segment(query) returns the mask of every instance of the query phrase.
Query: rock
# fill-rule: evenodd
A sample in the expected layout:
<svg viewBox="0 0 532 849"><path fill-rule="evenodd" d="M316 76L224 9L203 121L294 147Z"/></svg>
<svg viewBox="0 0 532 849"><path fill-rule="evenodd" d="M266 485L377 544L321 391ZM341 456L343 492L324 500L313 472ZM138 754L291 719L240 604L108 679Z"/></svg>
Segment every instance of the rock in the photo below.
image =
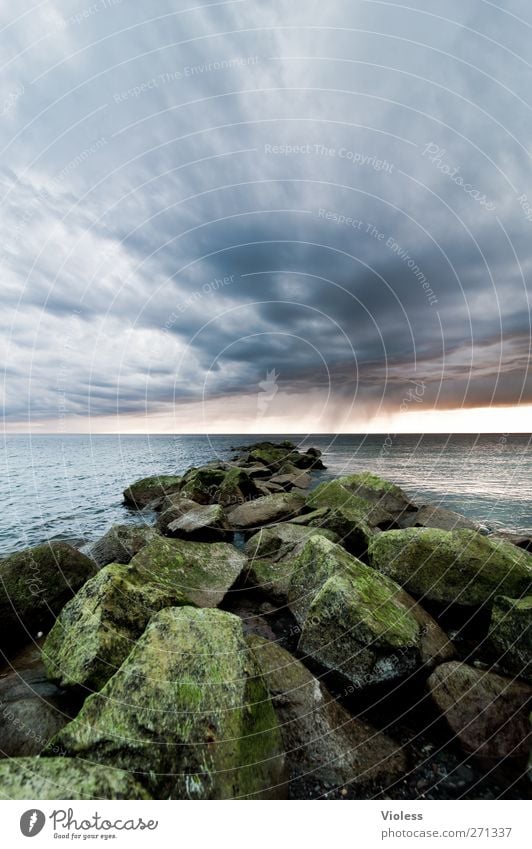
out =
<svg viewBox="0 0 532 849"><path fill-rule="evenodd" d="M490 534L490 538L499 539L509 542L529 552L532 552L532 537L528 535L525 535L510 531L500 531L496 533Z"/></svg>
<svg viewBox="0 0 532 849"><path fill-rule="evenodd" d="M338 539L332 532L312 527L307 527L287 522L277 524L267 528L263 528L249 538L244 547L244 552L249 559L263 559L280 560L301 549L310 538L316 534L321 534L335 543Z"/></svg>
<svg viewBox="0 0 532 849"><path fill-rule="evenodd" d="M432 666L455 655L452 644L434 620L396 584L363 564L343 549L319 534L308 541L300 555L291 562L293 570L288 592L289 606L302 629L298 649L327 669L340 675L357 689L402 677L423 666Z"/></svg>
<svg viewBox="0 0 532 849"><path fill-rule="evenodd" d="M482 671L458 662L450 662L439 666L427 680L431 697L465 751L481 759L488 767L504 761L517 761L526 765L528 754L528 739L530 734L527 704L532 694L532 688L521 682L516 682L491 672Z"/></svg>
<svg viewBox="0 0 532 849"><path fill-rule="evenodd" d="M264 559L252 559L249 563L244 573L244 583L249 590L262 592L281 605L285 605L287 601L288 591L293 569L291 560L283 560L275 561Z"/></svg>
<svg viewBox="0 0 532 849"><path fill-rule="evenodd" d="M256 485L258 493L258 497L262 496L266 496L277 493L281 493L285 491L283 487L277 484L273 483L273 484L269 481L257 481Z"/></svg>
<svg viewBox="0 0 532 849"><path fill-rule="evenodd" d="M231 614L211 609L167 608L155 616L123 665L99 693L87 700L78 717L62 730L57 739L70 755L125 771L144 785L150 794L159 799L217 799L275 797L283 780L283 747L274 711L256 662L244 639L241 620Z"/></svg>
<svg viewBox="0 0 532 849"><path fill-rule="evenodd" d="M124 491L123 495L125 503L130 506L141 509L147 506L168 494L180 490L182 480L181 476L157 475L138 480Z"/></svg>
<svg viewBox="0 0 532 849"><path fill-rule="evenodd" d="M87 546L86 553L100 567L113 563L120 563L127 564L136 553L156 536L156 532L152 527L129 525L114 525L103 537Z"/></svg>
<svg viewBox="0 0 532 849"><path fill-rule="evenodd" d="M229 508L259 497L261 493L252 477L248 473L248 471L240 468L232 468L226 474L216 493L216 500L224 507Z"/></svg>
<svg viewBox="0 0 532 849"><path fill-rule="evenodd" d="M77 800L81 799L122 800L146 800L150 798L144 789L126 772L82 760L60 757L49 758L23 757L0 763L0 797L9 800Z"/></svg>
<svg viewBox="0 0 532 849"><path fill-rule="evenodd" d="M63 606L86 581L96 573L96 566L94 562L66 543L56 542L38 546L9 556L0 562L0 647L5 649L34 639L39 631L46 631Z"/></svg>
<svg viewBox="0 0 532 849"><path fill-rule="evenodd" d="M503 596L497 596L493 604L490 628L488 639L499 668L504 672L516 675L532 685L532 595L519 599L514 599Z"/></svg>
<svg viewBox="0 0 532 849"><path fill-rule="evenodd" d="M63 695L56 687L47 680L42 663L40 668L22 672L11 672L0 679L0 758L28 756L39 754L47 745L53 736L68 722Z"/></svg>
<svg viewBox="0 0 532 849"><path fill-rule="evenodd" d="M328 529L337 534L346 549L357 556L365 555L370 541L377 529L397 527L394 516L374 501L363 498L356 494L356 487L352 482L352 477L358 479L358 475L325 482L314 489L307 498L306 503L309 509L329 510L310 523Z"/></svg>
<svg viewBox="0 0 532 849"><path fill-rule="evenodd" d="M323 470L327 468L323 463L320 458L308 453L302 454L297 451L288 453L284 461L290 463L298 469L306 469Z"/></svg>
<svg viewBox="0 0 532 849"><path fill-rule="evenodd" d="M63 609L43 646L42 655L49 679L64 687L78 686L97 692L121 665L144 630L151 616L161 609L190 603L177 586L155 584L148 580L131 565L112 564L105 567L81 589L78 593Z"/></svg>
<svg viewBox="0 0 532 849"><path fill-rule="evenodd" d="M177 590L200 607L215 607L219 605L246 565L247 559L238 549L227 543L198 543L160 537L141 550L131 562L144 581L153 583L164 589L169 588Z"/></svg>
<svg viewBox="0 0 532 849"><path fill-rule="evenodd" d="M235 508L228 513L228 519L232 528L239 529L249 529L256 528L276 522L290 519L294 516L300 514L304 508L305 500L302 496L292 493L280 493L268 496L264 496Z"/></svg>
<svg viewBox="0 0 532 849"><path fill-rule="evenodd" d="M278 718L291 779L311 779L335 786L346 784L363 784L378 781L388 785L406 772L405 756L400 747L387 737L362 721L352 718L347 712L303 665L277 644L252 635L248 641L258 661Z"/></svg>
<svg viewBox="0 0 532 849"><path fill-rule="evenodd" d="M232 536L224 509L218 504L206 506L198 506L194 509L188 511L168 524L166 528L166 535L192 541L208 542L223 541L228 539Z"/></svg>
<svg viewBox="0 0 532 849"><path fill-rule="evenodd" d="M300 552L310 537L320 534L334 542L337 538L332 532L286 523L282 523L262 530L250 538L244 547L244 552L250 558L245 573L245 585L252 590L259 590L277 602L285 604L293 568L292 559Z"/></svg>
<svg viewBox="0 0 532 849"><path fill-rule="evenodd" d="M235 462L235 466L244 468L247 476L256 482L270 478L270 472L263 464L249 465L247 460L243 460Z"/></svg>
<svg viewBox="0 0 532 849"><path fill-rule="evenodd" d="M292 518L291 517L290 524L294 525L311 526L320 529L324 519L332 512L328 507L323 507L300 515Z"/></svg>
<svg viewBox="0 0 532 849"><path fill-rule="evenodd" d="M211 504L215 502L219 487L222 483L225 477L226 473L222 468L205 466L200 468L193 468L188 470L184 475L181 489L182 496L193 501L204 505Z"/></svg>
<svg viewBox="0 0 532 849"><path fill-rule="evenodd" d="M445 604L453 603L462 606L478 606L493 600L494 595L502 594L517 598L532 589L532 556L509 543L493 540L471 530L458 530L450 532L436 529L412 528L404 530L383 532L371 540L368 553L372 566L394 579L414 595Z"/></svg>
<svg viewBox="0 0 532 849"><path fill-rule="evenodd" d="M340 486L350 495L377 506L387 514L392 515L395 519L411 511L417 511L416 507L401 488L373 474L365 472L342 477L329 482L332 490L335 494L335 502L339 504L340 494L337 490ZM320 504L315 506L323 506Z"/></svg>
<svg viewBox="0 0 532 849"><path fill-rule="evenodd" d="M307 489L312 483L310 475L304 472L300 472L295 474L282 474L276 475L271 478L269 483L279 486L285 491L289 491L296 487L302 489Z"/></svg>
<svg viewBox="0 0 532 849"><path fill-rule="evenodd" d="M429 505L425 505L420 507L417 511L406 514L404 519L401 523L402 527L420 527L435 528L448 531L462 529L466 529L483 532L483 526L478 523L471 520L460 514L450 510Z"/></svg>
<svg viewBox="0 0 532 849"><path fill-rule="evenodd" d="M156 528L159 533L166 534L169 525L190 511L196 510L200 505L196 502L179 494L165 498L164 502L161 506L161 511L156 523Z"/></svg>

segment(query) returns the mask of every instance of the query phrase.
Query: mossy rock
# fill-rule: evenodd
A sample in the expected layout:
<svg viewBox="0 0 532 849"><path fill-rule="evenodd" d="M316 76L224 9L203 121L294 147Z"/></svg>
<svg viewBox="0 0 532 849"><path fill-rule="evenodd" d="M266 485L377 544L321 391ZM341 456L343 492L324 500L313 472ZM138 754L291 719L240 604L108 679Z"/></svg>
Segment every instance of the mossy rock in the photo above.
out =
<svg viewBox="0 0 532 849"><path fill-rule="evenodd" d="M487 671L475 668L459 662L441 664L430 676L427 683L430 696L464 750L482 762L486 768L492 769L503 764L508 770L516 765L520 772L526 768L530 746L530 733L529 714L532 689L528 684Z"/></svg>
<svg viewBox="0 0 532 849"><path fill-rule="evenodd" d="M305 504L305 497L295 493L287 493L283 492L261 497L250 502L241 505L228 512L229 524L236 530L249 530L282 521L288 521L302 512Z"/></svg>
<svg viewBox="0 0 532 849"><path fill-rule="evenodd" d="M491 603L495 595L521 596L532 590L532 555L507 542L492 539L470 530L459 530L448 532L436 529L411 528L399 531L392 530L375 536L370 543L368 554L373 567L394 579L414 595L436 602L469 607Z"/></svg>
<svg viewBox="0 0 532 849"><path fill-rule="evenodd" d="M253 634L248 640L260 666L279 721L292 783L302 780L319 782L331 786L350 784L363 785L374 782L388 785L406 773L406 760L401 747L384 734L364 722L354 718L341 706L303 664L278 645Z"/></svg>
<svg viewBox="0 0 532 849"><path fill-rule="evenodd" d="M313 525L325 528L337 534L345 548L357 556L363 556L366 552L370 541L377 530L397 526L393 515L376 502L357 495L355 487L351 486L351 476L322 483L309 494L306 501L307 507L312 510L327 509L328 512L312 521Z"/></svg>
<svg viewBox="0 0 532 849"><path fill-rule="evenodd" d="M130 525L113 525L103 537L87 546L87 553L96 563L100 568L111 563L120 563L127 564L138 551L156 536L157 532L153 527Z"/></svg>
<svg viewBox="0 0 532 849"><path fill-rule="evenodd" d="M145 582L154 584L162 588L171 588L180 592L195 604L201 607L217 607L239 576L247 562L247 558L230 543L209 543L191 542L163 537L159 537L140 551L130 562Z"/></svg>
<svg viewBox="0 0 532 849"><path fill-rule="evenodd" d="M62 608L84 583L96 573L96 563L66 543L53 542L21 551L0 561L0 648L9 650L13 647L35 639L39 631L47 631Z"/></svg>
<svg viewBox="0 0 532 849"><path fill-rule="evenodd" d="M260 496L260 491L246 470L241 468L235 467L228 471L225 475L223 480L219 486L216 495L217 502L226 508L234 507L245 502L245 501L254 499Z"/></svg>
<svg viewBox="0 0 532 849"><path fill-rule="evenodd" d="M206 542L213 542L229 540L232 536L224 509L218 504L197 506L193 509L187 511L167 524L165 533L169 536L191 541Z"/></svg>
<svg viewBox="0 0 532 849"><path fill-rule="evenodd" d="M497 596L494 601L488 638L496 663L502 671L515 675L532 684L532 595L519 599L514 599L503 596Z"/></svg>
<svg viewBox="0 0 532 849"><path fill-rule="evenodd" d="M151 616L163 608L191 603L177 587L161 586L146 581L132 566L111 563L89 581L63 609L43 646L42 656L49 679L63 687L78 686L97 692L121 665L144 630Z"/></svg>
<svg viewBox="0 0 532 849"><path fill-rule="evenodd" d="M158 799L218 799L276 797L284 780L283 746L277 720L258 666L244 639L241 620L232 614L210 609L184 608L165 609L154 617L127 659L99 694L95 694L86 701L79 715L55 738L68 754L124 770L145 786L149 793Z"/></svg>
<svg viewBox="0 0 532 849"><path fill-rule="evenodd" d="M244 574L246 587L251 590L260 592L281 604L286 604L289 585L292 573L292 566L290 561L278 561L254 559L249 562Z"/></svg>
<svg viewBox="0 0 532 849"><path fill-rule="evenodd" d="M141 509L173 492L179 491L182 483L182 477L169 475L156 475L138 480L125 489L123 495L125 503L130 506Z"/></svg>
<svg viewBox="0 0 532 849"><path fill-rule="evenodd" d="M206 505L214 503L217 498L218 489L224 480L226 473L222 468L204 466L206 467L194 468L187 471L184 476L181 491L182 496L200 504Z"/></svg>
<svg viewBox="0 0 532 849"><path fill-rule="evenodd" d="M320 533L333 542L339 541L337 535L329 531L318 528L303 526L287 522L278 524L260 530L249 538L244 547L244 553L250 558L281 560L294 552L298 552L313 535Z"/></svg>
<svg viewBox="0 0 532 849"><path fill-rule="evenodd" d="M156 522L156 528L159 533L165 535L169 525L190 511L195 510L200 506L198 503L177 493L173 495L165 497L161 505L161 510Z"/></svg>
<svg viewBox="0 0 532 849"><path fill-rule="evenodd" d="M317 535L307 543L299 557L291 562L293 569L288 592L289 605L302 629L298 649L325 668L338 674L357 689L406 676L422 666L430 666L454 657L454 650L447 637L434 620L406 593L393 581L379 574L349 554L341 547Z"/></svg>
<svg viewBox="0 0 532 849"><path fill-rule="evenodd" d="M151 798L144 788L125 771L79 759L60 757L49 758L33 757L23 757L0 762L0 798L7 800L78 800L82 799L107 800L147 800Z"/></svg>

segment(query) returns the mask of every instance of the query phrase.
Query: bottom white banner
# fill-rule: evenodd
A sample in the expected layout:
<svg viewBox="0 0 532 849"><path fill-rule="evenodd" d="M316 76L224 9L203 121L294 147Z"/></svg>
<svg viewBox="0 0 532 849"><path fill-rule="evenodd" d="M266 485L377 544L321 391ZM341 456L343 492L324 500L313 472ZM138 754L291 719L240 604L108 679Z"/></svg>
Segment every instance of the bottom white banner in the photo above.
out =
<svg viewBox="0 0 532 849"><path fill-rule="evenodd" d="M411 802L349 801L321 802L317 801L271 802L251 801L240 803L225 802L149 801L7 801L1 802L3 846L28 846L28 840L35 839L34 847L57 846L66 842L82 844L128 846L184 845L192 841L194 846L206 847L222 842L236 848L270 849L277 846L286 848L293 842L306 847L331 846L342 840L342 846L370 848L380 846L478 846L523 847L531 845L528 803L521 801L460 801Z"/></svg>

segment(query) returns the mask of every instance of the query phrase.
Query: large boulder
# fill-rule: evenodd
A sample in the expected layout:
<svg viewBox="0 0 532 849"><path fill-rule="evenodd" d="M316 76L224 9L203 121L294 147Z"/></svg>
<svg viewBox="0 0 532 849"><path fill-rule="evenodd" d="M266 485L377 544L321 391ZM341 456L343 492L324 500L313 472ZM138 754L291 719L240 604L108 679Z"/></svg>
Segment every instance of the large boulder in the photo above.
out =
<svg viewBox="0 0 532 849"><path fill-rule="evenodd" d="M115 800L146 800L151 797L127 772L83 760L61 757L46 758L34 757L21 757L0 763L0 798L8 800L77 800L82 799Z"/></svg>
<svg viewBox="0 0 532 849"><path fill-rule="evenodd" d="M285 473L272 476L269 483L279 486L286 491L290 491L295 488L306 489L310 487L312 480L308 473L294 469L294 473Z"/></svg>
<svg viewBox="0 0 532 849"><path fill-rule="evenodd" d="M125 525L114 525L104 536L86 547L86 554L100 567L113 563L120 563L127 564L139 550L156 536L156 531L152 528L147 526Z"/></svg>
<svg viewBox="0 0 532 849"><path fill-rule="evenodd" d="M436 528L447 531L466 529L482 532L484 529L482 525L456 512L440 507L429 505L423 505L417 511L406 513L403 519L400 523L403 527L419 527Z"/></svg>
<svg viewBox="0 0 532 849"><path fill-rule="evenodd" d="M0 561L0 648L8 650L19 644L33 640L40 631L46 631L64 605L96 571L95 563L70 545L60 542L53 542L21 551Z"/></svg>
<svg viewBox="0 0 532 849"><path fill-rule="evenodd" d="M298 649L326 669L339 675L356 689L406 676L424 666L429 667L455 656L452 644L434 620L396 583L366 566L339 546L318 535L308 541L299 557L292 561L293 570L288 592L289 606L302 629Z"/></svg>
<svg viewBox="0 0 532 849"><path fill-rule="evenodd" d="M167 536L193 541L206 542L224 541L230 539L232 536L224 509L221 505L214 504L205 506L199 506L187 511L167 524L165 532Z"/></svg>
<svg viewBox="0 0 532 849"><path fill-rule="evenodd" d="M246 588L255 591L259 591L277 603L285 605L288 599L288 591L293 571L293 560L302 550L309 539L318 534L333 542L337 540L336 535L329 531L323 531L318 528L309 528L288 523L282 523L268 528L264 528L249 539L243 549L249 559L244 575Z"/></svg>
<svg viewBox="0 0 532 849"><path fill-rule="evenodd" d="M155 616L123 665L100 692L87 700L78 716L58 736L57 741L70 755L125 771L142 783L156 799L219 799L273 797L283 780L283 746L275 714L257 664L244 639L241 620L231 614L212 609L168 608Z"/></svg>
<svg viewBox="0 0 532 849"><path fill-rule="evenodd" d="M268 558L272 560L280 560L301 549L310 538L319 532L335 543L339 539L332 532L313 527L308 527L287 522L263 528L249 538L244 547L244 552L250 560L256 558L261 559Z"/></svg>
<svg viewBox="0 0 532 849"><path fill-rule="evenodd" d="M492 601L495 595L502 594L517 598L532 589L532 555L507 542L490 539L471 530L458 530L450 532L436 529L411 528L398 531L387 531L376 536L370 541L369 552L370 562L374 568L391 577L413 594L437 602L447 604L453 603L460 606L478 606Z"/></svg>
<svg viewBox="0 0 532 849"><path fill-rule="evenodd" d="M377 499L369 499L358 494L360 490L358 483L360 474L323 482L310 493L306 500L307 508L311 510L327 510L327 513L318 516L310 523L316 526L325 528L337 534L345 548L357 556L363 556L366 552L370 541L378 530L397 526L395 515L385 509ZM394 503L404 503L400 500L402 491L395 487L390 497ZM380 481L379 477L374 480Z"/></svg>
<svg viewBox="0 0 532 849"><path fill-rule="evenodd" d="M253 478L249 475L248 471L241 468L231 468L225 475L216 493L216 501L226 508L234 507L247 501L260 497L261 492Z"/></svg>
<svg viewBox="0 0 532 849"><path fill-rule="evenodd" d="M169 525L190 511L198 509L200 505L196 502L179 494L174 494L165 498L161 505L161 510L156 522L156 528L159 533L166 534Z"/></svg>
<svg viewBox="0 0 532 849"><path fill-rule="evenodd" d="M65 702L62 692L48 681L42 666L38 669L34 669L17 672L10 672L0 679L0 758L38 755L52 738L68 721Z"/></svg>
<svg viewBox="0 0 532 849"><path fill-rule="evenodd" d="M184 474L181 490L181 494L185 497L199 504L211 504L215 502L219 487L222 483L226 475L225 469L216 465L190 469Z"/></svg>
<svg viewBox="0 0 532 849"><path fill-rule="evenodd" d="M392 516L397 519L407 513L415 511L417 508L401 488L386 480L368 472L364 472L342 477L326 482L316 489L312 495L310 503L316 506L339 506L350 503L351 498L359 499L370 503L384 511L384 516ZM327 492L329 500L327 504Z"/></svg>
<svg viewBox="0 0 532 849"><path fill-rule="evenodd" d="M219 605L246 565L247 559L243 553L229 543L199 543L159 537L139 552L130 563L145 582L153 583L162 588L171 588L179 591L199 607L215 607Z"/></svg>
<svg viewBox="0 0 532 849"><path fill-rule="evenodd" d="M132 566L111 563L92 578L62 610L43 646L42 655L49 679L64 687L78 686L93 691L99 690L121 665L144 630L151 616L163 608L191 603L178 587L168 583L161 586L146 579Z"/></svg>
<svg viewBox="0 0 532 849"><path fill-rule="evenodd" d="M401 748L385 735L363 722L352 717L302 664L277 644L253 635L248 641L258 661L279 721L291 780L338 786L349 784L361 785L378 782L387 786L406 772L405 756Z"/></svg>
<svg viewBox="0 0 532 849"><path fill-rule="evenodd" d="M532 684L532 595L519 599L514 599L503 596L497 596L493 605L488 639L495 659L499 668L504 672L516 675Z"/></svg>
<svg viewBox="0 0 532 849"><path fill-rule="evenodd" d="M134 508L141 509L150 505L156 506L158 502L167 495L180 489L182 482L181 476L163 475L157 475L141 479L135 482L125 489L123 495L125 503L129 506Z"/></svg>
<svg viewBox="0 0 532 849"><path fill-rule="evenodd" d="M253 501L241 505L228 512L228 519L231 527L237 530L249 530L281 521L288 521L302 512L305 504L305 499L301 495L292 493L280 493L261 497Z"/></svg>
<svg viewBox="0 0 532 849"><path fill-rule="evenodd" d="M530 733L528 704L532 693L532 688L526 684L457 662L450 662L439 666L427 680L431 698L443 715L447 723L465 751L479 758L489 766L506 762L516 761L525 765L528 755Z"/></svg>

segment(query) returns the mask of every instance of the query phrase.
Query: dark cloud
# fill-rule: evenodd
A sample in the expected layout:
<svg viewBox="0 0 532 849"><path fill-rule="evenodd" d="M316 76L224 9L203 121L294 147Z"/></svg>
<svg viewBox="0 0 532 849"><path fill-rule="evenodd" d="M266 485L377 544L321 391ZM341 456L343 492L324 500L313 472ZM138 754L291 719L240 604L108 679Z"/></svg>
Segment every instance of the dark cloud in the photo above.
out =
<svg viewBox="0 0 532 849"><path fill-rule="evenodd" d="M169 2L157 3L157 15L141 4L119 1L85 5L51 2L22 17L7 7L2 20L9 54L2 85L1 257L3 308L0 319L5 347L4 414L12 427L28 418L65 424L89 413L91 417L179 414L195 429L194 402L253 420L258 384L275 371L278 405L295 424L303 401L330 429L355 398L355 412L344 423L361 430L375 412L397 411L412 380L424 382L423 408L447 409L532 402L528 372L530 329L528 290L532 217L529 141L531 67L526 58L532 19L524 0L505 10L481 2L405 5L339 0L330 3L241 0L179 11Z"/></svg>

